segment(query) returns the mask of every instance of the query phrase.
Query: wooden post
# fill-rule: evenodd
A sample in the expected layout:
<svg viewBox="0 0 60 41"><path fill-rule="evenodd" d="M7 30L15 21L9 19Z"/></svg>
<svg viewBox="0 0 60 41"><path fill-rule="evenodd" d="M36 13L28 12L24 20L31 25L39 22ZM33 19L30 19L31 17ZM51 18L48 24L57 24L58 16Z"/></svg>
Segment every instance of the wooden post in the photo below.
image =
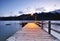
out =
<svg viewBox="0 0 60 41"><path fill-rule="evenodd" d="M43 30L43 20L42 23L42 27L41 27Z"/></svg>
<svg viewBox="0 0 60 41"><path fill-rule="evenodd" d="M51 34L51 21L49 19L48 26L48 33Z"/></svg>
<svg viewBox="0 0 60 41"><path fill-rule="evenodd" d="M35 14L35 23L37 20L37 16Z"/></svg>

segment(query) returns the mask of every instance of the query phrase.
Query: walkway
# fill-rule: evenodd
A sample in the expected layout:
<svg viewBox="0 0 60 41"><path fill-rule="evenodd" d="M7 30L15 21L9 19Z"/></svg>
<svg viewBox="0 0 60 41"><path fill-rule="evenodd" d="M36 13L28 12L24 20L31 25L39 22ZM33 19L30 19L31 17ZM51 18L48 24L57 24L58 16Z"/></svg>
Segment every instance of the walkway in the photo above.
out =
<svg viewBox="0 0 60 41"><path fill-rule="evenodd" d="M53 37L43 30L40 28L42 27L40 27L34 23L29 23L26 25L20 30L14 34L14 35L7 39L7 41L59 41Z"/></svg>

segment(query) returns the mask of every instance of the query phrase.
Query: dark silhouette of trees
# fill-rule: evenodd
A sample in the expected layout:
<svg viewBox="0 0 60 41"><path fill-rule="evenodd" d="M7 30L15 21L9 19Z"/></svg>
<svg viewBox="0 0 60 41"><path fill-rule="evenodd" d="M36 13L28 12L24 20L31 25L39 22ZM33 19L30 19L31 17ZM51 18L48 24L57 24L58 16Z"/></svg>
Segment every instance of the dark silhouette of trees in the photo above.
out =
<svg viewBox="0 0 60 41"><path fill-rule="evenodd" d="M43 12L41 13L34 13L32 17L30 14L23 14L19 16L16 16L12 17L14 16L6 17L0 17L0 20L35 20L35 16L37 20L60 20L60 14L56 12L54 13L49 12L47 13Z"/></svg>

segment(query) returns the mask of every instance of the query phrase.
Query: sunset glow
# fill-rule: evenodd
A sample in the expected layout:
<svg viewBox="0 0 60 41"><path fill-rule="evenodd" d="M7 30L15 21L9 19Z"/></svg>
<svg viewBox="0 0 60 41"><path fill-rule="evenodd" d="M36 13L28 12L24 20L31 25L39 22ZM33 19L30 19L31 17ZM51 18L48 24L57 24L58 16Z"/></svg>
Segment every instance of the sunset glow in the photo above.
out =
<svg viewBox="0 0 60 41"><path fill-rule="evenodd" d="M29 26L27 28L35 29L39 28L37 27L39 26L34 23L28 23L27 25Z"/></svg>
<svg viewBox="0 0 60 41"><path fill-rule="evenodd" d="M0 16L18 16L22 14L28 14L38 12L36 13L42 12L46 12L53 11L57 9L60 9L60 0L0 0ZM18 13L20 11L23 13Z"/></svg>

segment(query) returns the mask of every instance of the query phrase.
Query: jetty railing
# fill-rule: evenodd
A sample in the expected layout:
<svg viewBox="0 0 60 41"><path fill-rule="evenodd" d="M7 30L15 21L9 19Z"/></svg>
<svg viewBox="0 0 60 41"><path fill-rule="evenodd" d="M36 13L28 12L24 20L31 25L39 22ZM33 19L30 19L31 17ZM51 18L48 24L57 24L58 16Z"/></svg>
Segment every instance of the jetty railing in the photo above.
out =
<svg viewBox="0 0 60 41"><path fill-rule="evenodd" d="M59 26L60 28L60 23L57 23L57 20L56 23L52 23L51 20L46 21L48 22L42 21L43 25L42 23L42 29L43 29L47 32L52 35L56 38L60 40L60 31L59 28L60 30ZM51 26L53 25L57 26L55 27L59 29L56 29L53 27ZM58 25L59 27L57 27Z"/></svg>

